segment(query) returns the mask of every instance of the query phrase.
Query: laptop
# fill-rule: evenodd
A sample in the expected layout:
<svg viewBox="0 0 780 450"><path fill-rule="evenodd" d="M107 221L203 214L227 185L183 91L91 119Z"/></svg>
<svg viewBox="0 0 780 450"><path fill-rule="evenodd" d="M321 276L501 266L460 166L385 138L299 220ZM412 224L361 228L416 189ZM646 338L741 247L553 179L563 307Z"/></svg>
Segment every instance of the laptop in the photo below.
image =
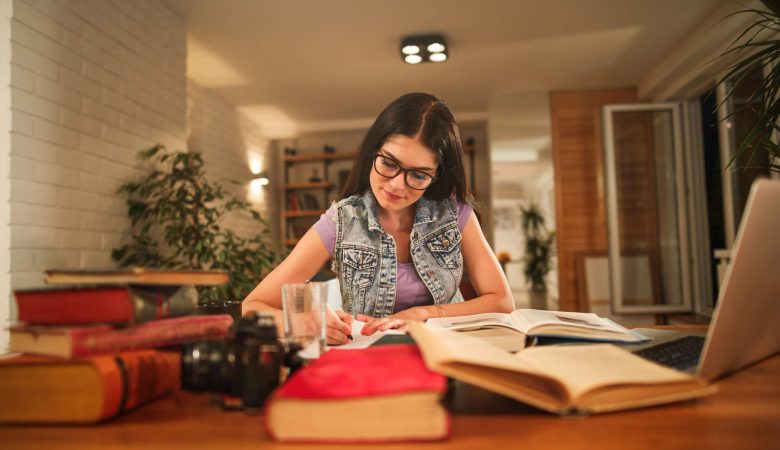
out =
<svg viewBox="0 0 780 450"><path fill-rule="evenodd" d="M695 345L699 345L698 364L693 364L688 370L707 380L715 380L780 351L780 181L761 179L753 183L731 255L731 261L723 279L716 307L706 337L698 337L677 332L643 329L638 331L644 334L654 334L654 343L630 347L635 354L684 370L678 362L657 360L657 354L665 354L674 358L685 358L685 351L673 348L686 342L694 344L694 349L687 352L697 352Z"/></svg>

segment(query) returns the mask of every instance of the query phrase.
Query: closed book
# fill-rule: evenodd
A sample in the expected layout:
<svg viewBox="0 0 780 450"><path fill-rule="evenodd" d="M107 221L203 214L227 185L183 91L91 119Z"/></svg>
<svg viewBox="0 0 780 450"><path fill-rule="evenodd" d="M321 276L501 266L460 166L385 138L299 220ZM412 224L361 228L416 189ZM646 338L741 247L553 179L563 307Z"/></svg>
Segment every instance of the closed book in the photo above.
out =
<svg viewBox="0 0 780 450"><path fill-rule="evenodd" d="M220 285L230 282L230 276L227 271L217 270L175 269L156 269L140 267L133 268L77 269L52 269L46 270L44 279L46 283L79 285L88 284L132 284L155 285Z"/></svg>
<svg viewBox="0 0 780 450"><path fill-rule="evenodd" d="M112 417L177 389L180 384L180 353L154 350L147 350L78 359L67 359L30 355L7 355L0 358L0 423L95 423Z"/></svg>
<svg viewBox="0 0 780 450"><path fill-rule="evenodd" d="M190 316L159 320L124 328L116 328L106 325L64 327L50 326L36 326L20 324L11 326L9 348L11 352L20 352L69 358L111 353L129 350L145 349L175 345L201 339L213 339L226 337L233 320L230 314Z"/></svg>
<svg viewBox="0 0 780 450"><path fill-rule="evenodd" d="M57 325L104 323L126 325L171 317L190 315L196 311L198 300L197 290L191 285L184 286L121 286L63 287L23 290L15 291L19 320L28 324Z"/></svg>
<svg viewBox="0 0 780 450"><path fill-rule="evenodd" d="M332 349L309 365L299 370L283 385L274 392L266 405L265 425L270 437L280 441L303 442L375 442L440 440L450 436L450 418L440 400L446 388L446 378L427 369L416 346L404 344L378 346L355 350Z"/></svg>

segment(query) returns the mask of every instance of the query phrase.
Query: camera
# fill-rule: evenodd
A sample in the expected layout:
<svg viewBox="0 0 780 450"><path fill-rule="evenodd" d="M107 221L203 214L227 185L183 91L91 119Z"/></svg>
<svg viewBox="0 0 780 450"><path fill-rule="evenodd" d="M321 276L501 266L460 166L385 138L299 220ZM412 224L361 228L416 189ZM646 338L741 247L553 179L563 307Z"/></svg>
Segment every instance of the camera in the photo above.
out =
<svg viewBox="0 0 780 450"><path fill-rule="evenodd" d="M200 341L185 345L182 349L181 381L184 389L199 392L205 391L223 394L223 406L233 408L257 409L261 408L269 394L278 386L282 372L286 367L291 372L301 366L302 362L297 354L301 346L281 342L277 337L277 329L272 315L251 312L234 320L228 338L222 340Z"/></svg>

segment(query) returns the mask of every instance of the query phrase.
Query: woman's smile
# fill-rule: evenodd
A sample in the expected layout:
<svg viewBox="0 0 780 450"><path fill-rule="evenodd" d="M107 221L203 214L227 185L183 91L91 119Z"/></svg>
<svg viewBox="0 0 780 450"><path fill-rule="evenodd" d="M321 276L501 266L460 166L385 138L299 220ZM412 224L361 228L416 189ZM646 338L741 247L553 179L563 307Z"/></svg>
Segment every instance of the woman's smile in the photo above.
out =
<svg viewBox="0 0 780 450"><path fill-rule="evenodd" d="M386 199L390 201L399 201L403 199L403 197L404 196L395 194L385 189L381 189Z"/></svg>

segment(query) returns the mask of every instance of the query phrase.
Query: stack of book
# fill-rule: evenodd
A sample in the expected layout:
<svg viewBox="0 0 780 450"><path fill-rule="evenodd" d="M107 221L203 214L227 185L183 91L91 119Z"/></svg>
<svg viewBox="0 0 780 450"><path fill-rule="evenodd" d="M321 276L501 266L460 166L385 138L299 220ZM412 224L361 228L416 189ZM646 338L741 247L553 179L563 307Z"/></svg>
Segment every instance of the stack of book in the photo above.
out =
<svg viewBox="0 0 780 450"><path fill-rule="evenodd" d="M55 423L92 423L104 420L177 389L180 384L180 352L170 347L196 340L226 337L233 318L229 315L195 315L198 299L194 285L212 285L228 282L227 272L129 269L97 271L47 271L46 280L52 287L15 291L19 322L10 327L9 355L0 356L0 422Z"/></svg>

